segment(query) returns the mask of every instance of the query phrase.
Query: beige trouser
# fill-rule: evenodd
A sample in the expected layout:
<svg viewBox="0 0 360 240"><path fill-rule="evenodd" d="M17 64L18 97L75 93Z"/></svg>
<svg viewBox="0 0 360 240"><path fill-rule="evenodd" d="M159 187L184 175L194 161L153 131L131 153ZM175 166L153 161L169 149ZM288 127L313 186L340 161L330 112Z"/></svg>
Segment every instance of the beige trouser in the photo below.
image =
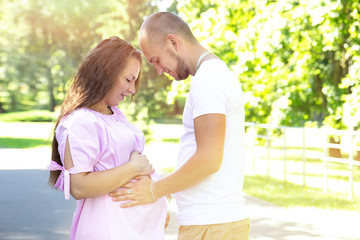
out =
<svg viewBox="0 0 360 240"><path fill-rule="evenodd" d="M245 219L240 221L227 223L207 225L200 225L180 226L179 231L178 240L248 240L249 238L250 223L249 219Z"/></svg>

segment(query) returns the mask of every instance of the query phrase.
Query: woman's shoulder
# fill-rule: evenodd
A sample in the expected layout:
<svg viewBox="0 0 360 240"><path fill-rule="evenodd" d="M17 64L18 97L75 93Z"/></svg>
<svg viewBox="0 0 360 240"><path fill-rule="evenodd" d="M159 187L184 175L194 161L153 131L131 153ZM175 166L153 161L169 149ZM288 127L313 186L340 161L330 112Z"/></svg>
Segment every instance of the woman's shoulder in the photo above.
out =
<svg viewBox="0 0 360 240"><path fill-rule="evenodd" d="M98 121L95 115L92 111L92 110L85 108L80 108L78 109L66 116L61 120L61 124L65 126L66 127L70 127L74 125L90 125L98 122Z"/></svg>

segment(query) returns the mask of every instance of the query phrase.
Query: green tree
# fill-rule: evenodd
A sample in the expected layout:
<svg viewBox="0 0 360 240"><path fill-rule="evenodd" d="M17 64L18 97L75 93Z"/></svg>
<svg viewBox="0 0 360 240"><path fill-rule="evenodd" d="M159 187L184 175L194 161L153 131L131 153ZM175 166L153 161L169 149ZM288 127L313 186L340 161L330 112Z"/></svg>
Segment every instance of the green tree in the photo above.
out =
<svg viewBox="0 0 360 240"><path fill-rule="evenodd" d="M34 107L47 108L53 111L56 106L62 103L69 82L84 55L101 39L116 35L138 46L137 37L140 26L145 16L157 11L156 2L148 0L138 0L134 1L126 0L119 1L115 0L106 0L102 1L92 0L73 1L67 0L61 1L30 0L23 2L1 2L1 19L3 23L1 29L3 33L0 37L3 43L0 47L0 73L1 89L0 102L6 102L7 109L18 110ZM165 90L170 83L165 77L157 77L155 70L144 61L142 84L142 89L137 99L137 104L130 104L136 109L132 114L135 118L139 112L146 112L146 117L159 115L167 113L166 94Z"/></svg>
<svg viewBox="0 0 360 240"><path fill-rule="evenodd" d="M107 22L96 30L105 38L112 35L116 35L132 43L135 47L139 48L138 41L138 32L145 17L157 11L156 2L148 0L125 0L121 1L110 1L111 9L107 12L98 17L100 22ZM143 64L141 82L141 88L134 102L128 102L121 103L121 107L127 109L128 114L135 120L141 120L149 123L150 119L158 117L163 117L171 111L171 107L166 103L167 91L171 83L165 76L158 76L154 68L143 58Z"/></svg>
<svg viewBox="0 0 360 240"><path fill-rule="evenodd" d="M296 0L280 1L247 0L237 1L203 1L187 0L178 5L179 14L187 20L197 37L216 54L222 58L234 71L242 84L247 99L246 110L247 121L266 122L295 126L301 125L306 121L317 121L321 123L327 116L337 114L344 104L344 95L352 93L352 88L357 84L352 81L352 85L340 84L348 78L349 69L355 64L354 57L359 55L353 50L359 48L359 1L334 1L330 0L312 1L300 1Z"/></svg>

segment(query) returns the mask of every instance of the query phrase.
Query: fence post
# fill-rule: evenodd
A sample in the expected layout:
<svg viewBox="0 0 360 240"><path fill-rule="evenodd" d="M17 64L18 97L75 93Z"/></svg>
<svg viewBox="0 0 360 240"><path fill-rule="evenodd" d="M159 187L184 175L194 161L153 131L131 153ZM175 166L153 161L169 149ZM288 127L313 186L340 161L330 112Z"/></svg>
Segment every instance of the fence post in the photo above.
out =
<svg viewBox="0 0 360 240"><path fill-rule="evenodd" d="M286 127L284 127L283 130L284 131L283 134L284 144L283 151L284 157L283 155L284 159L284 184L286 184L287 180L287 175L286 160L287 160L286 157Z"/></svg>
<svg viewBox="0 0 360 240"><path fill-rule="evenodd" d="M251 135L250 133L251 137L251 147L252 155L251 153L252 161L252 175L255 175L255 146L256 136L255 127L255 123L251 123L250 127Z"/></svg>
<svg viewBox="0 0 360 240"><path fill-rule="evenodd" d="M350 137L351 141L349 151L349 185L349 199L352 200L353 198L353 154L354 136L353 131L349 127Z"/></svg>
<svg viewBox="0 0 360 240"><path fill-rule="evenodd" d="M269 180L270 174L270 142L269 131L269 127L267 124L266 128L266 132L267 148L267 176Z"/></svg>
<svg viewBox="0 0 360 240"><path fill-rule="evenodd" d="M325 157L323 158L324 172L324 187L323 185L324 190L323 190L326 195L327 191L328 183L327 168L328 146L328 136L325 128L323 133L324 139L324 153Z"/></svg>
<svg viewBox="0 0 360 240"><path fill-rule="evenodd" d="M303 128L303 132L302 130L303 135L302 140L303 140L302 149L302 153L303 169L303 187L307 186L306 185L306 152L305 154L306 148L306 130L304 126Z"/></svg>

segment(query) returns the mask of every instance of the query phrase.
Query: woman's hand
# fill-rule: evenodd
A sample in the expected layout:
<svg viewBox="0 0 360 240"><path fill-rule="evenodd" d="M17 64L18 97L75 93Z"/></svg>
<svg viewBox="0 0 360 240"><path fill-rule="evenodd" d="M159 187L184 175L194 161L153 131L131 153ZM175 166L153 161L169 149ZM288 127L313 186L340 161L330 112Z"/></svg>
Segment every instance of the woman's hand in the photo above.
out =
<svg viewBox="0 0 360 240"><path fill-rule="evenodd" d="M142 175L149 175L153 173L154 171L153 167L152 166L146 156L147 155L141 155L139 152L135 151L131 153L129 164L135 169L136 173L137 176Z"/></svg>

